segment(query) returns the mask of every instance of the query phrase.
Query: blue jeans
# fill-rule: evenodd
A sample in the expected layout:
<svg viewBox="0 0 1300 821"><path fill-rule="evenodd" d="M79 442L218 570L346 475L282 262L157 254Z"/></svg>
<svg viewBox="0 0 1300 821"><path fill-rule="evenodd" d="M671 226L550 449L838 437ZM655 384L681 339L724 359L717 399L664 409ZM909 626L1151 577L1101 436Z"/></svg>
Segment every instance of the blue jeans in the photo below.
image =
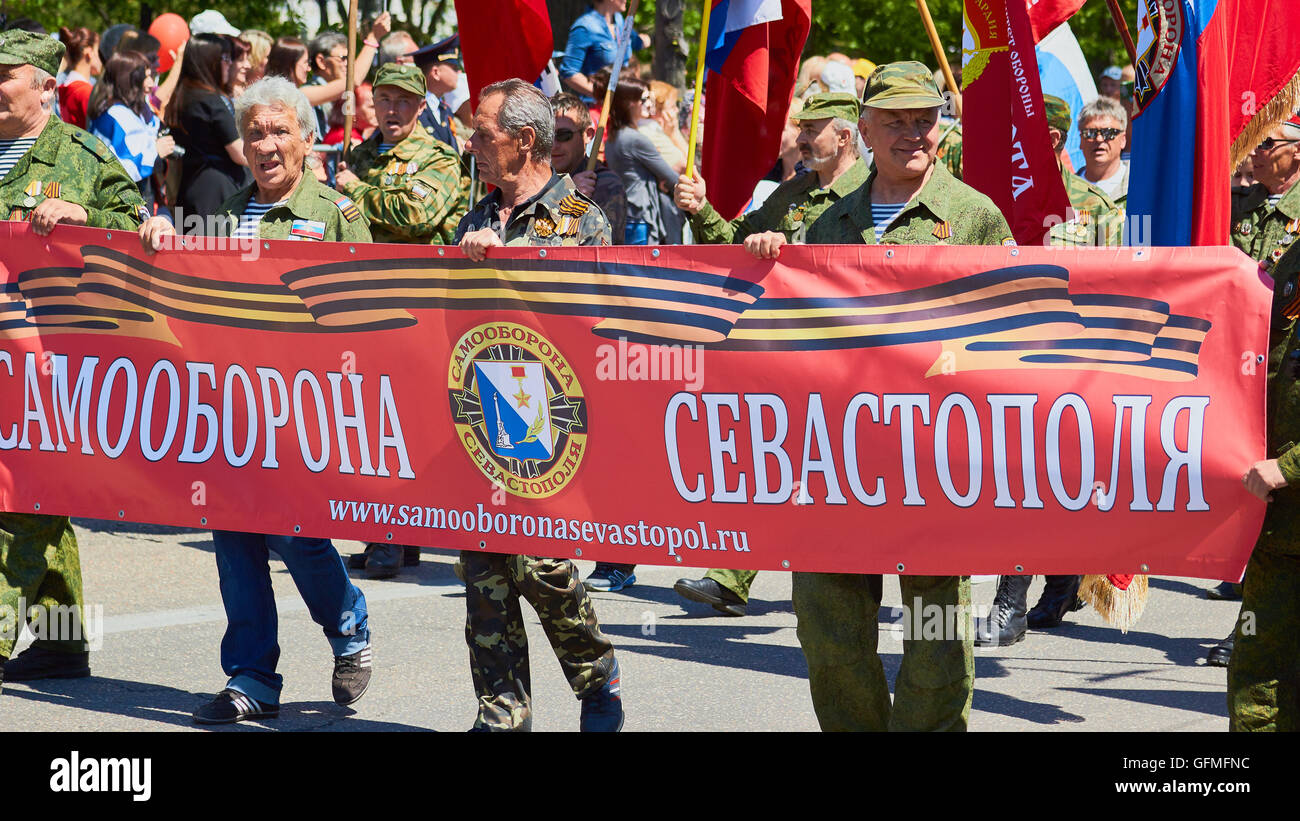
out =
<svg viewBox="0 0 1300 821"><path fill-rule="evenodd" d="M280 652L278 644L278 620L268 562L268 550L274 550L284 562L314 621L322 627L335 656L351 655L370 643L364 594L349 579L343 561L329 540L220 531L213 532L221 592L228 622L221 646L221 666L230 679L227 686L267 705L278 705L283 678L275 672Z"/></svg>
<svg viewBox="0 0 1300 821"><path fill-rule="evenodd" d="M625 226L624 244L629 245L649 245L650 223L638 223L628 222Z"/></svg>

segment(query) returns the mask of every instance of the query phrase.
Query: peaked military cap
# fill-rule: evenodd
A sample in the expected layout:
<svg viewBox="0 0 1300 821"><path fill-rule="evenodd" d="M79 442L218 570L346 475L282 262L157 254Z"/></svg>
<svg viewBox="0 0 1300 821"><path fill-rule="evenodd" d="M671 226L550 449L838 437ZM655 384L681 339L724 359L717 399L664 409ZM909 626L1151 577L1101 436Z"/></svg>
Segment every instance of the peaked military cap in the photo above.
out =
<svg viewBox="0 0 1300 821"><path fill-rule="evenodd" d="M427 91L426 80L423 71L416 65L401 65L394 63L386 63L379 68L372 84L372 89L377 89L381 86L393 86L423 97Z"/></svg>
<svg viewBox="0 0 1300 821"><path fill-rule="evenodd" d="M860 105L855 95L839 92L827 92L813 95L807 98L801 111L790 118L795 121L804 121L828 118L840 118L853 123L859 119Z"/></svg>
<svg viewBox="0 0 1300 821"><path fill-rule="evenodd" d="M878 66L868 79L864 91L863 106L884 109L909 109L945 106L945 100L940 94L931 73L924 64L916 61L899 61Z"/></svg>
<svg viewBox="0 0 1300 821"><path fill-rule="evenodd" d="M423 47L409 53L413 58L416 65L423 67L439 63L452 63L457 69L461 68L462 61L458 33L438 42Z"/></svg>
<svg viewBox="0 0 1300 821"><path fill-rule="evenodd" d="M1072 122L1072 112L1067 102L1060 98L1052 95L1044 95L1044 100L1048 125L1060 131L1064 134L1069 132Z"/></svg>
<svg viewBox="0 0 1300 821"><path fill-rule="evenodd" d="M35 34L20 30L0 31L0 65L31 65L53 76L57 75L66 48L61 42L48 36Z"/></svg>

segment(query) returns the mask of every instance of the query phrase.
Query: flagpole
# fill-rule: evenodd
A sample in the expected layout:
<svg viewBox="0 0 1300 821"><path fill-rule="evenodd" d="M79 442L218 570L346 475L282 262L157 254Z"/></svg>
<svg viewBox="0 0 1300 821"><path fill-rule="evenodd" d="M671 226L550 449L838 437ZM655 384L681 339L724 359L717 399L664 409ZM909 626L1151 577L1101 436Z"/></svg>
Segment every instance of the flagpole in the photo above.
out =
<svg viewBox="0 0 1300 821"><path fill-rule="evenodd" d="M915 0L920 17L929 38L933 51L945 80L945 84L953 97L955 118L961 119L962 108L961 101L961 90L957 84L940 42L938 35L927 5L926 0Z"/></svg>
<svg viewBox="0 0 1300 821"><path fill-rule="evenodd" d="M1130 65L1137 66L1137 58L1135 46L1122 11L1119 7L1117 0L1107 0L1107 5L1117 29L1121 36L1130 59Z"/></svg>
<svg viewBox="0 0 1300 821"><path fill-rule="evenodd" d="M704 80L705 76L709 26L712 6L711 0L704 0L704 5L696 72L688 141L688 149L685 172L691 176L695 176L695 153L696 149L700 109L703 93Z"/></svg>
<svg viewBox="0 0 1300 821"><path fill-rule="evenodd" d="M358 6L358 0L350 0L348 23L348 33L345 86L343 140L341 147L341 156L343 160L347 160L350 148L353 120L355 109L354 82L354 67L356 59L356 37Z"/></svg>
<svg viewBox="0 0 1300 821"><path fill-rule="evenodd" d="M587 163L587 171L594 171L605 136L613 94L617 86L621 67L630 50L630 37L635 34L634 20L640 0L632 0L625 18L625 31L620 33L620 40L611 69L610 77L605 93L600 118Z"/></svg>

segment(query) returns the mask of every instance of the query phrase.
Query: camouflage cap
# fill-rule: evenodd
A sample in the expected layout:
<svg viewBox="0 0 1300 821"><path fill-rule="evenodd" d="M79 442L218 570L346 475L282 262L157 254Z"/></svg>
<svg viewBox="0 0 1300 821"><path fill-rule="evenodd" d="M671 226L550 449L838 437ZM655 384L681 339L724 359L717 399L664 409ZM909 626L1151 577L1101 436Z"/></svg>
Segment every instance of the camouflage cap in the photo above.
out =
<svg viewBox="0 0 1300 821"><path fill-rule="evenodd" d="M797 122L829 118L840 118L856 124L860 113L860 104L854 95L845 93L820 93L808 97L804 102L803 108L798 114L792 115L790 119Z"/></svg>
<svg viewBox="0 0 1300 821"><path fill-rule="evenodd" d="M940 94L931 73L922 63L915 61L899 61L878 66L868 79L864 90L863 105L867 107L886 109L908 109L937 107L945 105L945 100Z"/></svg>
<svg viewBox="0 0 1300 821"><path fill-rule="evenodd" d="M1054 128L1065 134L1069 132L1072 124L1072 112L1067 102L1060 98L1052 95L1044 95L1044 100L1047 120L1049 127Z"/></svg>
<svg viewBox="0 0 1300 821"><path fill-rule="evenodd" d="M57 75L65 52L65 46L56 39L20 30L0 31L0 65L31 65L53 76Z"/></svg>
<svg viewBox="0 0 1300 821"><path fill-rule="evenodd" d="M427 91L426 79L422 70L417 66L409 64L386 63L379 68L371 87L377 89L381 86L392 86L424 97Z"/></svg>

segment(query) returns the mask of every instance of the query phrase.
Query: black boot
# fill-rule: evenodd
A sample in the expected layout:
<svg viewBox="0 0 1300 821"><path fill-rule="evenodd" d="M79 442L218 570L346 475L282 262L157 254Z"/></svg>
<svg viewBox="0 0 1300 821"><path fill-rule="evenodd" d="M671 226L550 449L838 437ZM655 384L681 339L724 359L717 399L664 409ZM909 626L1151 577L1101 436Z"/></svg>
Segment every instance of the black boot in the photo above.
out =
<svg viewBox="0 0 1300 821"><path fill-rule="evenodd" d="M993 605L988 617L975 620L974 645L979 646L1008 646L1023 640L1027 629L1026 620L1027 594L1033 576L1001 576Z"/></svg>
<svg viewBox="0 0 1300 821"><path fill-rule="evenodd" d="M1028 627L1035 629L1050 629L1060 625L1066 613L1078 610L1084 606L1077 596L1082 576L1066 575L1050 575L1045 577L1046 584L1038 602L1028 615L1027 620Z"/></svg>
<svg viewBox="0 0 1300 821"><path fill-rule="evenodd" d="M1210 666L1225 667L1229 666L1235 643L1235 631L1207 652L1207 664Z"/></svg>

